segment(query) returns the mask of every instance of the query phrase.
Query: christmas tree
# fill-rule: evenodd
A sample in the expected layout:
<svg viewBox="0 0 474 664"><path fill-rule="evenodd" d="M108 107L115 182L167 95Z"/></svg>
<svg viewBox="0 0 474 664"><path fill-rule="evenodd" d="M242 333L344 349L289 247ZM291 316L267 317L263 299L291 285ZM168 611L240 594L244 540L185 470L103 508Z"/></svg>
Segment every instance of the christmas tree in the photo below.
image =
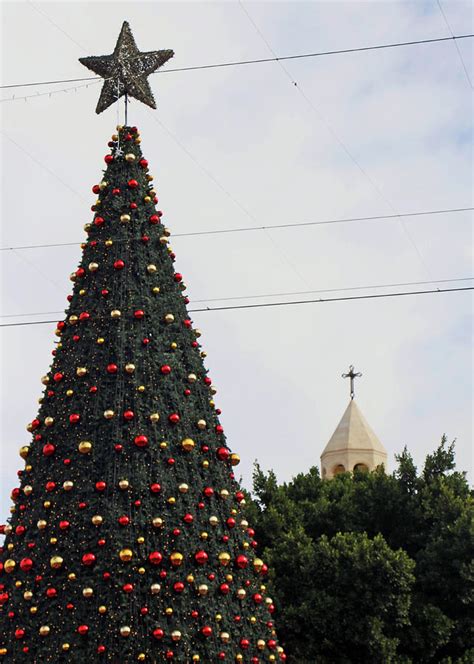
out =
<svg viewBox="0 0 474 664"><path fill-rule="evenodd" d="M260 662L286 659L276 639L272 615L274 607L265 590L266 565L256 557L254 533L245 519L243 494L232 472L240 458L228 448L214 400L214 389L203 363L204 354L186 307L188 302L181 274L174 271L174 258L147 162L142 153L138 128L124 125L113 135L102 181L92 187L97 195L80 264L71 277L74 286L65 319L56 325L58 340L50 370L42 380L45 386L38 415L28 426L33 440L19 450L26 466L18 472L20 483L12 492L13 505L0 556L0 662L163 662ZM151 67L133 71L140 56L129 47L134 64L127 73L121 68L115 96L131 93L150 105L154 104L146 79L136 84ZM101 75L108 76L100 99L103 108L114 100L109 83L113 77L110 66ZM142 54L156 67L164 62L161 52ZM127 23L118 41L135 46Z"/></svg>

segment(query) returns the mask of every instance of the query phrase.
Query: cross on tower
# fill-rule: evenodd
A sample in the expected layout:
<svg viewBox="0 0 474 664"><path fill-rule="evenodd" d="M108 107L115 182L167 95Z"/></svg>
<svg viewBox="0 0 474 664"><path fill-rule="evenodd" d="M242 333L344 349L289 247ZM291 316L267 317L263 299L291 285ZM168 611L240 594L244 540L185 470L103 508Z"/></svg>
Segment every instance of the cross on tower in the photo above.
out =
<svg viewBox="0 0 474 664"><path fill-rule="evenodd" d="M352 401L354 398L355 391L354 390L354 379L357 377L361 377L362 375L363 374L359 372L357 373L354 372L354 366L350 365L348 373L342 375L343 378L350 378L350 396Z"/></svg>

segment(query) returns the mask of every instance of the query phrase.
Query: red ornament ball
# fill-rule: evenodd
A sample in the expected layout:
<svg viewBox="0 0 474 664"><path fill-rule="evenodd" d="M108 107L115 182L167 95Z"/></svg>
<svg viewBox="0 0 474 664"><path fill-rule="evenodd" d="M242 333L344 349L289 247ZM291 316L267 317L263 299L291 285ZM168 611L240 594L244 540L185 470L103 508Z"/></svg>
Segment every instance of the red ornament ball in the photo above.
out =
<svg viewBox="0 0 474 664"><path fill-rule="evenodd" d="M114 262L114 267L116 270L120 270L124 268L125 264L123 260L121 259L119 259Z"/></svg>
<svg viewBox="0 0 474 664"><path fill-rule="evenodd" d="M163 365L160 370L163 375L167 375L171 373L171 367L168 365Z"/></svg>
<svg viewBox="0 0 474 664"><path fill-rule="evenodd" d="M163 638L164 636L164 630L160 628L156 628L153 632L154 639L155 638L159 640Z"/></svg>
<svg viewBox="0 0 474 664"><path fill-rule="evenodd" d="M142 434L141 435L137 435L134 440L134 444L138 447L146 447L148 444L148 437Z"/></svg>
<svg viewBox="0 0 474 664"><path fill-rule="evenodd" d="M171 413L168 418L171 423L174 424L178 423L180 420L180 416L176 413Z"/></svg>
<svg viewBox="0 0 474 664"><path fill-rule="evenodd" d="M180 582L175 582L173 587L175 592L177 593L181 593L183 592L185 588L184 583Z"/></svg>
<svg viewBox="0 0 474 664"><path fill-rule="evenodd" d="M161 485L158 483L152 483L150 486L150 491L153 493L159 493L161 490Z"/></svg>
<svg viewBox="0 0 474 664"><path fill-rule="evenodd" d="M87 625L80 625L79 627L78 625L77 632L81 635L87 635L89 628Z"/></svg>
<svg viewBox="0 0 474 664"><path fill-rule="evenodd" d="M96 556L92 553L88 552L90 553L85 553L82 557L82 564L86 566L90 566L94 564L96 561Z"/></svg>
<svg viewBox="0 0 474 664"><path fill-rule="evenodd" d="M216 452L217 456L221 461L225 461L229 458L230 454L230 450L228 448L224 447L219 447Z"/></svg>
<svg viewBox="0 0 474 664"><path fill-rule="evenodd" d="M203 626L200 631L203 636L207 638L211 636L212 634L212 628L209 626Z"/></svg>
<svg viewBox="0 0 474 664"><path fill-rule="evenodd" d="M95 184L92 188L92 192L95 194L99 194L100 192L100 186L97 184Z"/></svg>
<svg viewBox="0 0 474 664"><path fill-rule="evenodd" d="M162 561L163 557L161 553L157 551L154 551L149 554L149 560L152 564L157 565L159 565Z"/></svg>
<svg viewBox="0 0 474 664"><path fill-rule="evenodd" d="M148 161L144 158L143 158L139 160L139 165L144 169L146 169L148 166Z"/></svg>
<svg viewBox="0 0 474 664"><path fill-rule="evenodd" d="M54 374L53 378L54 382L59 382L64 378L64 374L60 372L58 372Z"/></svg>
<svg viewBox="0 0 474 664"><path fill-rule="evenodd" d="M128 516L124 515L123 515L118 518L118 522L121 526L125 526L129 525L130 521L130 519Z"/></svg>
<svg viewBox="0 0 474 664"><path fill-rule="evenodd" d="M33 560L30 558L23 558L20 562L20 566L21 570L27 572L31 570L33 566Z"/></svg>
<svg viewBox="0 0 474 664"><path fill-rule="evenodd" d="M130 410L126 410L123 414L124 419L128 421L132 420L134 417L134 411Z"/></svg>
<svg viewBox="0 0 474 664"><path fill-rule="evenodd" d="M237 556L236 561L237 566L241 569L245 569L248 565L248 560L246 556L242 554L241 554Z"/></svg>
<svg viewBox="0 0 474 664"><path fill-rule="evenodd" d="M97 481L95 485L95 489L100 492L105 490L107 485L105 481Z"/></svg>
<svg viewBox="0 0 474 664"><path fill-rule="evenodd" d="M149 220L151 224L155 224L159 223L159 216L156 214L154 214L149 217Z"/></svg>
<svg viewBox="0 0 474 664"><path fill-rule="evenodd" d="M108 164L112 163L114 159L113 155L109 154L104 157L104 161Z"/></svg>
<svg viewBox="0 0 474 664"><path fill-rule="evenodd" d="M80 420L80 415L75 413L69 416L69 421L71 424L75 424L79 422Z"/></svg>
<svg viewBox="0 0 474 664"><path fill-rule="evenodd" d="M136 310L134 313L134 318L139 320L144 318L145 314L146 313L142 310Z"/></svg>
<svg viewBox="0 0 474 664"><path fill-rule="evenodd" d="M134 179L130 179L128 182L128 186L130 189L134 189L138 188L139 185L138 181Z"/></svg>
<svg viewBox="0 0 474 664"><path fill-rule="evenodd" d="M43 455L47 456L51 456L54 454L55 450L56 449L54 444L50 443L46 443L43 447Z"/></svg>
<svg viewBox="0 0 474 664"><path fill-rule="evenodd" d="M110 374L116 374L118 370L117 364L111 363L107 365L107 372Z"/></svg>
<svg viewBox="0 0 474 664"><path fill-rule="evenodd" d="M208 554L203 550L199 550L194 556L197 563L201 565L205 564L208 560Z"/></svg>
<svg viewBox="0 0 474 664"><path fill-rule="evenodd" d="M96 216L94 220L94 225L101 227L105 222L104 218L100 216Z"/></svg>

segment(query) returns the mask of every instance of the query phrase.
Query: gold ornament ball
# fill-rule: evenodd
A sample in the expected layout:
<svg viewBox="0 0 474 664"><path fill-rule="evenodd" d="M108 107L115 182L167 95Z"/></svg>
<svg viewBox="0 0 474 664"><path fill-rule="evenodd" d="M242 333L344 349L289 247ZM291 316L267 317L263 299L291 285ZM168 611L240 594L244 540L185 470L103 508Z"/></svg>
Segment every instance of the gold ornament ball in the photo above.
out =
<svg viewBox="0 0 474 664"><path fill-rule="evenodd" d="M240 456L236 453L232 453L230 456L231 465L233 466L237 466L240 462Z"/></svg>
<svg viewBox="0 0 474 664"><path fill-rule="evenodd" d="M64 562L62 557L60 556L52 556L50 560L50 565L52 569L59 569L62 567L63 563Z"/></svg>
<svg viewBox="0 0 474 664"><path fill-rule="evenodd" d="M134 373L136 367L135 366L133 363L127 363L125 366L125 371L130 374Z"/></svg>
<svg viewBox="0 0 474 664"><path fill-rule="evenodd" d="M62 646L62 650L66 652L70 650L70 644L68 643L63 643Z"/></svg>
<svg viewBox="0 0 474 664"><path fill-rule="evenodd" d="M181 442L181 446L184 451L189 452L193 450L195 446L195 442L191 439L190 438L186 438Z"/></svg>
<svg viewBox="0 0 474 664"><path fill-rule="evenodd" d="M181 483L178 487L179 491L184 494L188 492L189 488L188 484L184 483Z"/></svg>
<svg viewBox="0 0 474 664"><path fill-rule="evenodd" d="M201 353L200 354L202 358L206 358L207 357L207 353L205 351L201 351Z"/></svg>
<svg viewBox="0 0 474 664"><path fill-rule="evenodd" d="M178 344L175 342L171 342L170 347L171 350L176 350L178 348Z"/></svg>
<svg viewBox="0 0 474 664"><path fill-rule="evenodd" d="M93 593L93 589L89 587L87 587L83 589L82 593L84 597L88 598L92 597Z"/></svg>
<svg viewBox="0 0 474 664"><path fill-rule="evenodd" d="M103 414L105 419L111 419L114 417L115 413L113 410L109 409L106 409Z"/></svg>
<svg viewBox="0 0 474 664"><path fill-rule="evenodd" d="M136 158L135 154L133 153L127 153L124 158L128 162L134 162Z"/></svg>
<svg viewBox="0 0 474 664"><path fill-rule="evenodd" d="M120 560L124 562L128 562L132 560L133 554L132 550L128 548L123 548L119 553Z"/></svg>
<svg viewBox="0 0 474 664"><path fill-rule="evenodd" d="M208 586L205 584L200 584L198 587L198 591L199 595L204 596L206 596L208 593Z"/></svg>
<svg viewBox="0 0 474 664"><path fill-rule="evenodd" d="M141 576L142 575L146 573L146 569L142 567L141 566L138 570L138 572Z"/></svg>
<svg viewBox="0 0 474 664"><path fill-rule="evenodd" d="M73 396L74 393L72 389L68 389L66 392L66 396L70 397Z"/></svg>
<svg viewBox="0 0 474 664"><path fill-rule="evenodd" d="M7 574L11 573L14 571L16 564L16 562L12 559L7 559L4 564L4 569Z"/></svg>
<svg viewBox="0 0 474 664"><path fill-rule="evenodd" d="M106 243L104 243L106 247L109 247L113 245L113 241L110 239L109 239L104 242Z"/></svg>
<svg viewBox="0 0 474 664"><path fill-rule="evenodd" d="M154 527L159 528L163 526L163 519L160 517L155 517L154 519L153 517L152 523Z"/></svg>
<svg viewBox="0 0 474 664"><path fill-rule="evenodd" d="M221 641L224 643L229 643L230 641L230 634L227 632L221 632L220 635Z"/></svg>
<svg viewBox="0 0 474 664"><path fill-rule="evenodd" d="M253 566L254 570L258 573L260 573L264 565L264 561L259 558L255 558L253 562Z"/></svg>
<svg viewBox="0 0 474 664"><path fill-rule="evenodd" d="M151 585L150 588L152 594L157 594L160 592L161 588L160 584L156 583L155 583Z"/></svg>
<svg viewBox="0 0 474 664"><path fill-rule="evenodd" d="M37 528L40 530L41 530L45 529L47 525L47 521L45 520L38 520L37 524Z"/></svg>
<svg viewBox="0 0 474 664"><path fill-rule="evenodd" d="M178 552L173 552L170 556L170 560L173 566L177 567L181 565L183 561L184 557L182 553Z"/></svg>
<svg viewBox="0 0 474 664"><path fill-rule="evenodd" d="M248 542L243 542L242 546L244 549L248 549L250 545Z"/></svg>
<svg viewBox="0 0 474 664"><path fill-rule="evenodd" d="M82 296L84 296L86 293L87 292L86 289L82 289L79 291L79 295Z"/></svg>
<svg viewBox="0 0 474 664"><path fill-rule="evenodd" d="M50 380L49 376L46 375L41 378L41 381L43 385L48 385L50 381Z"/></svg>
<svg viewBox="0 0 474 664"><path fill-rule="evenodd" d="M260 650L264 650L266 645L265 641L263 639L259 639L257 642L257 648Z"/></svg>
<svg viewBox="0 0 474 664"><path fill-rule="evenodd" d="M16 581L15 583L15 587L19 588L23 585L22 582L23 581Z"/></svg>
<svg viewBox="0 0 474 664"><path fill-rule="evenodd" d="M202 467L206 469L209 467L209 461L207 460L203 460L202 463Z"/></svg>
<svg viewBox="0 0 474 664"><path fill-rule="evenodd" d="M265 597L265 604L269 605L273 604L273 599L271 597L267 597L266 599Z"/></svg>
<svg viewBox="0 0 474 664"><path fill-rule="evenodd" d="M25 591L23 595L24 599L28 601L32 599L33 595L34 594L30 591Z"/></svg>
<svg viewBox="0 0 474 664"><path fill-rule="evenodd" d="M93 525L101 525L103 522L103 517L100 515L94 515L91 520Z"/></svg>
<svg viewBox="0 0 474 664"><path fill-rule="evenodd" d="M250 619L250 623L252 624L256 624L256 618L255 616L251 616Z"/></svg>
<svg viewBox="0 0 474 664"><path fill-rule="evenodd" d="M24 489L24 493L27 497L28 496L33 492L33 487L30 485L25 485Z"/></svg>
<svg viewBox="0 0 474 664"><path fill-rule="evenodd" d="M223 499L227 499L229 496L229 491L227 489L223 489L220 491L220 495Z"/></svg>
<svg viewBox="0 0 474 664"><path fill-rule="evenodd" d="M121 627L120 628L120 635L123 637L127 637L129 636L131 632L131 628L128 626L123 626Z"/></svg>
<svg viewBox="0 0 474 664"><path fill-rule="evenodd" d="M189 373L187 379L189 383L195 383L197 380L197 375L194 373Z"/></svg>
<svg viewBox="0 0 474 664"><path fill-rule="evenodd" d="M203 540L207 540L208 538L208 533L204 531L205 532L201 532L200 537Z"/></svg>
<svg viewBox="0 0 474 664"><path fill-rule="evenodd" d="M31 608L30 606L30 613L32 614L36 614L38 609L36 606L32 606Z"/></svg>
<svg viewBox="0 0 474 664"><path fill-rule="evenodd" d="M137 543L139 544L143 544L145 542L145 538L142 536L141 536L137 538Z"/></svg>
<svg viewBox="0 0 474 664"><path fill-rule="evenodd" d="M78 316L74 315L71 315L69 318L69 322L71 325L75 325L78 321L79 320Z"/></svg>
<svg viewBox="0 0 474 664"><path fill-rule="evenodd" d="M204 430L206 428L207 424L205 420L203 419L201 419L197 421L197 426L200 430Z"/></svg>
<svg viewBox="0 0 474 664"><path fill-rule="evenodd" d="M25 471L29 473L32 469L32 465L29 464L25 466Z"/></svg>
<svg viewBox="0 0 474 664"><path fill-rule="evenodd" d="M167 441L164 441L160 442L160 447L161 449L165 449L169 446L168 445Z"/></svg>
<svg viewBox="0 0 474 664"><path fill-rule="evenodd" d="M73 581L75 581L77 578L75 573L69 573L68 576L68 580Z"/></svg>
<svg viewBox="0 0 474 664"><path fill-rule="evenodd" d="M243 662L243 655L239 653L239 654L236 655L235 660L237 662Z"/></svg>
<svg viewBox="0 0 474 664"><path fill-rule="evenodd" d="M51 506L51 501L47 500L48 501L44 501L43 506L47 509L49 509Z"/></svg>
<svg viewBox="0 0 474 664"><path fill-rule="evenodd" d="M149 196L145 196L143 200L144 200L145 203L150 203L151 201L151 197Z"/></svg>
<svg viewBox="0 0 474 664"><path fill-rule="evenodd" d="M157 286L156 286L152 288L152 293L155 294L159 294L160 292L160 288Z"/></svg>
<svg viewBox="0 0 474 664"><path fill-rule="evenodd" d="M4 528L4 533L5 535L9 535L12 532L13 528L10 524L6 524Z"/></svg>
<svg viewBox="0 0 474 664"><path fill-rule="evenodd" d="M138 392L140 393L144 393L146 391L146 387L144 385L140 385L137 389Z"/></svg>
<svg viewBox="0 0 474 664"><path fill-rule="evenodd" d="M222 566L227 566L230 562L231 557L229 553L227 552L220 552L218 556L219 561Z"/></svg>
<svg viewBox="0 0 474 664"><path fill-rule="evenodd" d="M181 640L181 636L182 636L181 632L178 630L173 630L171 634L171 637L173 641L177 642Z"/></svg>
<svg viewBox="0 0 474 664"><path fill-rule="evenodd" d="M68 491L72 490L74 486L74 485L73 481L69 480L68 480L63 483L63 490Z"/></svg>
<svg viewBox="0 0 474 664"><path fill-rule="evenodd" d="M215 618L217 622L220 622L222 619L222 615L220 614L216 614Z"/></svg>
<svg viewBox="0 0 474 664"><path fill-rule="evenodd" d="M45 636L49 635L50 631L50 627L46 625L44 625L39 628L39 633L41 636Z"/></svg>
<svg viewBox="0 0 474 664"><path fill-rule="evenodd" d="M76 375L79 377L85 376L87 373L87 368L85 367L77 367L76 371Z"/></svg>
<svg viewBox="0 0 474 664"><path fill-rule="evenodd" d="M98 339L97 337L97 344L100 345L104 344L105 340L103 337L99 337Z"/></svg>
<svg viewBox="0 0 474 664"><path fill-rule="evenodd" d="M131 218L129 214L122 214L120 217L120 221L123 223L125 223L130 222Z"/></svg>
<svg viewBox="0 0 474 664"><path fill-rule="evenodd" d="M157 413L154 413L150 414L149 418L152 423L157 423L160 419L160 415Z"/></svg>
<svg viewBox="0 0 474 664"><path fill-rule="evenodd" d="M15 545L13 543L9 543L7 547L7 548L9 551L13 550Z"/></svg>
<svg viewBox="0 0 474 664"><path fill-rule="evenodd" d="M195 579L194 575L192 574L188 574L187 578L186 576L186 581L189 583L193 583Z"/></svg>
<svg viewBox="0 0 474 664"><path fill-rule="evenodd" d="M240 527L244 530L248 528L249 524L247 520L246 519L242 519L240 523ZM234 512L237 513L237 512L238 511Z"/></svg>
<svg viewBox="0 0 474 664"><path fill-rule="evenodd" d="M119 487L121 490L125 490L129 488L129 482L127 479L123 479L119 481Z"/></svg>
<svg viewBox="0 0 474 664"><path fill-rule="evenodd" d="M90 262L88 266L88 268L90 272L94 272L98 270L99 266L99 264L95 262Z"/></svg>
<svg viewBox="0 0 474 664"><path fill-rule="evenodd" d="M102 605L98 607L98 613L103 615L104 614L107 612L107 607L103 605Z"/></svg>
<svg viewBox="0 0 474 664"><path fill-rule="evenodd" d="M164 318L165 322L169 324L174 322L175 319L173 314L171 313L167 313Z"/></svg>
<svg viewBox="0 0 474 664"><path fill-rule="evenodd" d="M8 652L7 648L2 647L1 649L0 647L0 656L6 655Z"/></svg>
<svg viewBox="0 0 474 664"><path fill-rule="evenodd" d="M121 311L117 309L115 309L111 311L111 318L114 319L119 319L121 316Z"/></svg>
<svg viewBox="0 0 474 664"><path fill-rule="evenodd" d="M162 245L164 245L168 244L169 241L167 237L165 236L160 236L159 241Z"/></svg>
<svg viewBox="0 0 474 664"><path fill-rule="evenodd" d="M78 446L78 449L81 454L87 454L91 452L92 448L92 443L89 441L81 441Z"/></svg>
<svg viewBox="0 0 474 664"><path fill-rule="evenodd" d="M75 282L77 278L77 277L75 273L71 273L69 277L70 281Z"/></svg>
<svg viewBox="0 0 474 664"><path fill-rule="evenodd" d="M146 657L147 656L143 653L141 653L137 656L137 660L140 661L145 661Z"/></svg>
<svg viewBox="0 0 474 664"><path fill-rule="evenodd" d="M150 274L154 274L157 270L157 268L155 264L149 264L147 267L147 272Z"/></svg>
<svg viewBox="0 0 474 664"><path fill-rule="evenodd" d="M192 661L195 662L199 662L200 660L200 656L196 654L192 656Z"/></svg>
<svg viewBox="0 0 474 664"><path fill-rule="evenodd" d="M50 540L50 544L54 545L57 544L57 540L58 541L56 537L51 537Z"/></svg>
<svg viewBox="0 0 474 664"><path fill-rule="evenodd" d="M215 527L216 526L218 525L218 517L213 515L213 516L210 517L209 520L210 525Z"/></svg>
<svg viewBox="0 0 474 664"><path fill-rule="evenodd" d="M245 589L241 588L239 589L238 589L236 594L237 594L238 599L242 600L246 597L246 593Z"/></svg>
<svg viewBox="0 0 474 664"><path fill-rule="evenodd" d="M45 418L44 423L47 427L51 427L54 423L54 418L50 416L49 416Z"/></svg>

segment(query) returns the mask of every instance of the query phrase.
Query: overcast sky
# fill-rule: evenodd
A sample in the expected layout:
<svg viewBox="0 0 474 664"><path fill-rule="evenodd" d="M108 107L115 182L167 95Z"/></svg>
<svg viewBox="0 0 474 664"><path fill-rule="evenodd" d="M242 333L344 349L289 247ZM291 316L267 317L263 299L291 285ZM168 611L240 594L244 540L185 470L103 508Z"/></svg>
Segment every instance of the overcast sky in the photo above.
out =
<svg viewBox="0 0 474 664"><path fill-rule="evenodd" d="M155 177L167 225L176 233L472 206L472 89L453 41L449 42L287 61L284 70L276 63L153 75L150 80L159 108L153 112L137 102L131 102L129 120L141 129L143 150ZM456 442L458 466L472 473L472 300L470 292L193 314L202 335L229 445L242 456L241 473L248 488L255 459L285 480L315 464L347 405L349 390L341 375L352 362L364 375L356 387L359 406L388 451L390 460L407 445L419 466L445 433ZM174 48L176 56L164 69L272 56L264 39L278 56L450 36L437 2L330 2L244 2L263 39L238 2L2 2L2 84L75 78L91 74L77 62L80 56L112 53L123 20L129 20L140 50ZM193 305L197 300L472 277L472 215L466 213L195 237L177 237L172 244ZM2 208L1 247L81 241L94 197L89 188L100 179L107 142L117 123L117 107L95 116L100 83L76 91L1 103ZM6 518L21 459L17 449L31 440L24 426L34 418L55 340L55 324L2 328L2 410L0 522ZM41 313L62 311L72 286L68 278L80 259L79 246L2 252L2 315L42 314L1 320L7 322L62 317ZM473 32L472 2L441 0L454 35ZM457 42L472 82L474 75L471 39ZM64 85L2 91L2 99L69 87ZM366 293L413 289L407 287L360 291Z"/></svg>

